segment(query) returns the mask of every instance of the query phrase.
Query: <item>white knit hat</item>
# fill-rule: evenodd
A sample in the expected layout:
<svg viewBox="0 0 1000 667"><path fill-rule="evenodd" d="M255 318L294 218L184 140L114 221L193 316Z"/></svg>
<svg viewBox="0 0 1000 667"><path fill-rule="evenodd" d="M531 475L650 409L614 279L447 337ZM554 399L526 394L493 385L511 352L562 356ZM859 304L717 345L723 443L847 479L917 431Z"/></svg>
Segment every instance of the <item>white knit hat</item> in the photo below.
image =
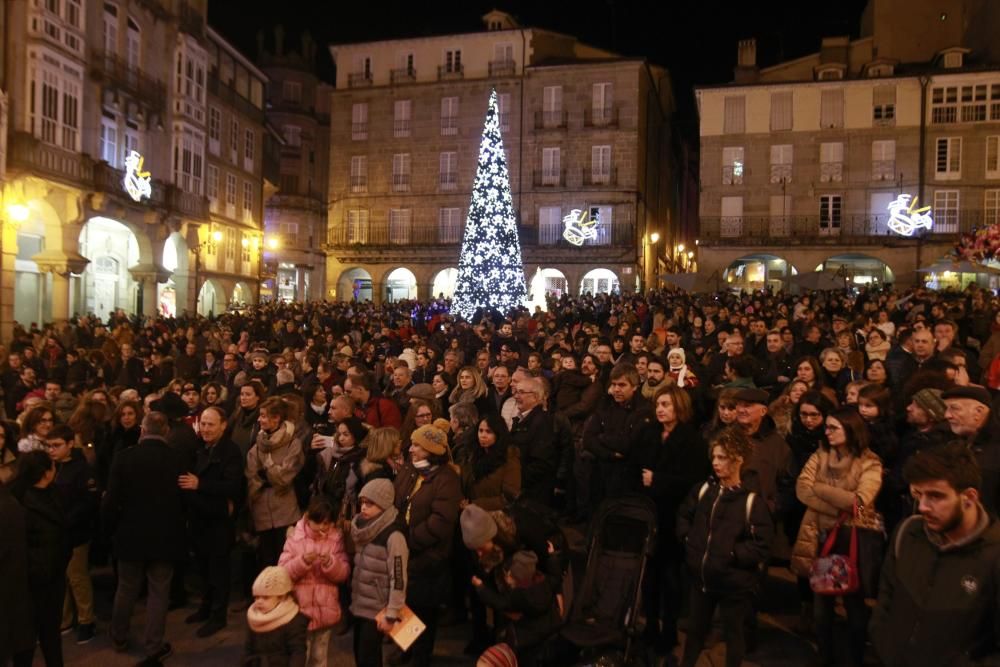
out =
<svg viewBox="0 0 1000 667"><path fill-rule="evenodd" d="M253 585L252 592L254 596L281 596L290 593L293 589L292 581L288 573L283 567L277 566L270 566L263 569L256 579Z"/></svg>

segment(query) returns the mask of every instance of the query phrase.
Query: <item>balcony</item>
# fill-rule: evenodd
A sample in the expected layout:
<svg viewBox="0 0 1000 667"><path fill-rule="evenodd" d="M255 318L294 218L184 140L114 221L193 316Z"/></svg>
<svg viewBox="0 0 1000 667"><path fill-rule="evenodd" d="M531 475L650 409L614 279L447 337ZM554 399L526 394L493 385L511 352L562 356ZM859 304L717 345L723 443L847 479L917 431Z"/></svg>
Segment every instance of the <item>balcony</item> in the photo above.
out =
<svg viewBox="0 0 1000 667"><path fill-rule="evenodd" d="M565 169L544 169L533 172L533 184L535 188L544 187L558 187L565 186L566 182L566 174Z"/></svg>
<svg viewBox="0 0 1000 667"><path fill-rule="evenodd" d="M873 160L872 165L872 181L895 181L896 177L895 170L895 160Z"/></svg>
<svg viewBox="0 0 1000 667"><path fill-rule="evenodd" d="M618 127L618 107L610 105L603 107L593 107L584 111L584 125L587 127Z"/></svg>
<svg viewBox="0 0 1000 667"><path fill-rule="evenodd" d="M352 140L367 140L368 136L368 124L366 120L362 122L352 122Z"/></svg>
<svg viewBox="0 0 1000 667"><path fill-rule="evenodd" d="M456 135L458 132L458 116L441 116L441 135Z"/></svg>
<svg viewBox="0 0 1000 667"><path fill-rule="evenodd" d="M457 187L457 172L441 172L439 179L439 188L446 191L455 190Z"/></svg>
<svg viewBox="0 0 1000 667"><path fill-rule="evenodd" d="M212 206L208 198L185 191L172 184L155 178L151 184L151 194L149 200L143 200L142 205L160 209L168 210L186 218L207 219ZM131 203L123 189L124 172L109 165L103 161L93 164L93 190L118 197Z"/></svg>
<svg viewBox="0 0 1000 667"><path fill-rule="evenodd" d="M488 65L489 77L514 76L516 72L516 66L514 61L509 59L503 60L493 60L489 61Z"/></svg>
<svg viewBox="0 0 1000 667"><path fill-rule="evenodd" d="M582 170L582 175L581 182L584 187L597 187L618 186L618 176L616 167L612 167L606 171Z"/></svg>
<svg viewBox="0 0 1000 667"><path fill-rule="evenodd" d="M596 238L585 241L584 246L635 247L636 237L634 224L630 223L613 222L609 223L598 223L595 228ZM554 246L568 248L577 248L563 237L564 226L561 222L557 224L544 224L537 227L523 227L518 230L522 246Z"/></svg>
<svg viewBox="0 0 1000 667"><path fill-rule="evenodd" d="M890 242L904 242L908 239L888 230L888 214L870 215L860 214L826 218L817 215L701 217L699 236L702 245L741 246L828 244L884 245ZM981 211L940 212L935 216L934 225L925 235L932 239L945 239L960 233L967 233L993 219Z"/></svg>
<svg viewBox="0 0 1000 667"><path fill-rule="evenodd" d="M737 165L727 165L722 167L722 185L743 185L743 175L744 169L742 164Z"/></svg>
<svg viewBox="0 0 1000 667"><path fill-rule="evenodd" d="M373 82L372 75L370 71L366 72L357 72L348 74L348 87L351 88L371 86Z"/></svg>
<svg viewBox="0 0 1000 667"><path fill-rule="evenodd" d="M411 132L411 122L409 118L402 118L398 119L394 119L393 125L394 133L394 137L401 138L409 137Z"/></svg>
<svg viewBox="0 0 1000 667"><path fill-rule="evenodd" d="M250 101L238 93L235 88L222 82L216 74L209 74L208 79L208 93L216 97L223 103L235 108L240 113L254 121L262 124L266 121L263 109L259 108Z"/></svg>
<svg viewBox="0 0 1000 667"><path fill-rule="evenodd" d="M366 224L349 225L345 223L334 224L328 231L328 246L336 248L362 246L374 248L384 248L403 245L407 247L420 246L459 245L461 237L447 226L436 224L423 224L412 222L406 223L406 234L401 233L399 221L395 224L388 222L370 222Z"/></svg>
<svg viewBox="0 0 1000 667"><path fill-rule="evenodd" d="M31 134L24 132L12 132L7 159L10 172L21 171L32 172L66 184L79 185L87 185L93 181L93 161L86 155L68 151L42 142Z"/></svg>
<svg viewBox="0 0 1000 667"><path fill-rule="evenodd" d="M392 192L408 192L410 189L410 173L394 173L392 176Z"/></svg>
<svg viewBox="0 0 1000 667"><path fill-rule="evenodd" d="M161 113L166 110L166 87L164 83L156 80L143 72L131 67L126 60L116 54L92 48L90 56L90 72L93 79L108 87L124 92L149 111Z"/></svg>
<svg viewBox="0 0 1000 667"><path fill-rule="evenodd" d="M837 183L842 182L843 176L843 162L824 162L820 164L820 183Z"/></svg>
<svg viewBox="0 0 1000 667"><path fill-rule="evenodd" d="M438 76L438 80L445 80L460 79L464 78L464 65L460 63L452 65L439 65L437 69Z"/></svg>
<svg viewBox="0 0 1000 667"><path fill-rule="evenodd" d="M177 8L178 26L181 31L189 34L200 41L204 41L205 15L197 8L187 2L182 1Z"/></svg>
<svg viewBox="0 0 1000 667"><path fill-rule="evenodd" d="M367 181L367 176L361 176L355 175L350 177L350 187L351 193L366 193L368 188Z"/></svg>
<svg viewBox="0 0 1000 667"><path fill-rule="evenodd" d="M416 80L416 72L415 68L409 67L405 67L390 70L390 79L392 84L415 82Z"/></svg>
<svg viewBox="0 0 1000 667"><path fill-rule="evenodd" d="M567 112L560 110L535 111L535 130L546 129L558 129L567 127Z"/></svg>
<svg viewBox="0 0 1000 667"><path fill-rule="evenodd" d="M788 163L782 163L778 164L770 164L770 183L775 184L787 183L791 182L792 176L792 165Z"/></svg>

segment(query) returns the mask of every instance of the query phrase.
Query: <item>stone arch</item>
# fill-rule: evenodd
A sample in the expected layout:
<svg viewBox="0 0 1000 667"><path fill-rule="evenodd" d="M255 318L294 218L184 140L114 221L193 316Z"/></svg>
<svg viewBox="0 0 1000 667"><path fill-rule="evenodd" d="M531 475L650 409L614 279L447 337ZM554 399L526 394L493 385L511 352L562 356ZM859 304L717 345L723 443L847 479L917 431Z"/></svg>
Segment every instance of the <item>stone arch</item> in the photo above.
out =
<svg viewBox="0 0 1000 667"><path fill-rule="evenodd" d="M551 294L557 298L570 293L570 284L566 275L562 270L554 268L538 267L534 273L528 277L528 308L533 311L536 306L547 311L546 297Z"/></svg>
<svg viewBox="0 0 1000 667"><path fill-rule="evenodd" d="M196 308L199 314L207 317L210 315L218 316L225 312L228 304L227 291L221 280L217 278L206 278L203 282L197 299Z"/></svg>
<svg viewBox="0 0 1000 667"><path fill-rule="evenodd" d="M80 254L91 260L78 279L79 309L84 312L91 312L104 319L119 308L132 315L137 313L139 284L128 270L142 264L141 246L145 245L147 252L152 248L142 232L136 234L132 227L119 220L101 216L93 216L82 226L79 235ZM144 237L145 244L141 243L140 237Z"/></svg>
<svg viewBox="0 0 1000 667"><path fill-rule="evenodd" d="M589 293L593 295L602 294L621 293L621 285L618 273L605 267L597 267L589 270L584 274L580 280L580 294Z"/></svg>
<svg viewBox="0 0 1000 667"><path fill-rule="evenodd" d="M237 306L246 305L254 304L254 292L251 286L245 281L237 281L233 288L232 297L232 303Z"/></svg>
<svg viewBox="0 0 1000 667"><path fill-rule="evenodd" d="M170 234L164 239L160 262L163 268L172 274L167 281L157 285L157 307L160 314L167 316L177 315L188 309L189 277L190 264L188 247L183 235L175 231Z"/></svg>
<svg viewBox="0 0 1000 667"><path fill-rule="evenodd" d="M838 271L843 270L854 284L866 284L871 283L882 284L895 282L895 273L889 263L880 258L862 253L852 253L848 252L828 257L815 268L816 271Z"/></svg>
<svg viewBox="0 0 1000 667"><path fill-rule="evenodd" d="M386 269L381 283L385 292L383 299L387 301L414 300L418 298L418 282L416 274L410 268L403 266Z"/></svg>
<svg viewBox="0 0 1000 667"><path fill-rule="evenodd" d="M436 272L432 280L430 298L435 299L442 295L446 298L451 298L455 292L458 273L457 267L446 267Z"/></svg>
<svg viewBox="0 0 1000 667"><path fill-rule="evenodd" d="M798 274L798 269L781 256L765 252L748 254L734 259L723 270L720 276L733 289L755 290L770 286L776 291L782 289L786 280L789 276Z"/></svg>
<svg viewBox="0 0 1000 667"><path fill-rule="evenodd" d="M337 299L343 301L369 301L373 300L373 277L369 271L361 267L353 267L344 270L337 279Z"/></svg>

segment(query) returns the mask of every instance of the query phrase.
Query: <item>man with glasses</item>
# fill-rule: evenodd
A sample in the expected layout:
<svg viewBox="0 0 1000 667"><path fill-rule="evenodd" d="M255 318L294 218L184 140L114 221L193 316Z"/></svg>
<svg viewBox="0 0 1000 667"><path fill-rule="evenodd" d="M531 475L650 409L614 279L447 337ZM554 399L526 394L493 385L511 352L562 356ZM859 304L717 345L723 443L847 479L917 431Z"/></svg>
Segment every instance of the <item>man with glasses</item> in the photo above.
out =
<svg viewBox="0 0 1000 667"><path fill-rule="evenodd" d="M543 409L544 402L547 397L542 380L538 378L524 378L513 395L517 410L512 419L511 444L519 448L522 471L522 497L530 498L551 506L558 455L555 439L553 415Z"/></svg>

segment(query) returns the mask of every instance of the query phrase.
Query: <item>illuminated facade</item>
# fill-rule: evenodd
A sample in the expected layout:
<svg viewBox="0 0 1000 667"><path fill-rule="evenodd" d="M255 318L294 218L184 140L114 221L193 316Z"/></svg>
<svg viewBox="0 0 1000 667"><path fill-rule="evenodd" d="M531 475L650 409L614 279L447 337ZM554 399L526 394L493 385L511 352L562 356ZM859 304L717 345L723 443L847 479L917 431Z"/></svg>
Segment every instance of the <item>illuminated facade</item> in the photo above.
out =
<svg viewBox="0 0 1000 667"><path fill-rule="evenodd" d="M570 36L517 25L509 15L495 11L484 16L484 32L330 46L338 76L331 103L327 291L345 299L399 300L452 294L479 151L479 142L491 90L497 90L500 124L529 293L537 304L547 293L630 291L651 283L657 269L656 245L644 242L653 232L674 239L672 129L673 96L668 73L640 59L631 59L585 45ZM594 235L579 249L564 238L564 217L574 209L585 210L600 221Z"/></svg>
<svg viewBox="0 0 1000 667"><path fill-rule="evenodd" d="M763 69L757 67L754 41L740 42L734 82L696 89L700 118L700 220L698 260L701 271L718 273L739 288L781 287L786 276L824 268L841 270L854 282L886 281L907 285L918 280L917 269L933 263L952 249L959 233L1000 220L1000 66L989 49L966 49L977 37L961 32L969 19L960 0L926 0L912 4L894 0L872 0L863 19L863 37L852 41L845 37L825 38L818 53ZM893 204L905 198L931 208L902 223ZM900 39L901 34L922 35L916 42Z"/></svg>

